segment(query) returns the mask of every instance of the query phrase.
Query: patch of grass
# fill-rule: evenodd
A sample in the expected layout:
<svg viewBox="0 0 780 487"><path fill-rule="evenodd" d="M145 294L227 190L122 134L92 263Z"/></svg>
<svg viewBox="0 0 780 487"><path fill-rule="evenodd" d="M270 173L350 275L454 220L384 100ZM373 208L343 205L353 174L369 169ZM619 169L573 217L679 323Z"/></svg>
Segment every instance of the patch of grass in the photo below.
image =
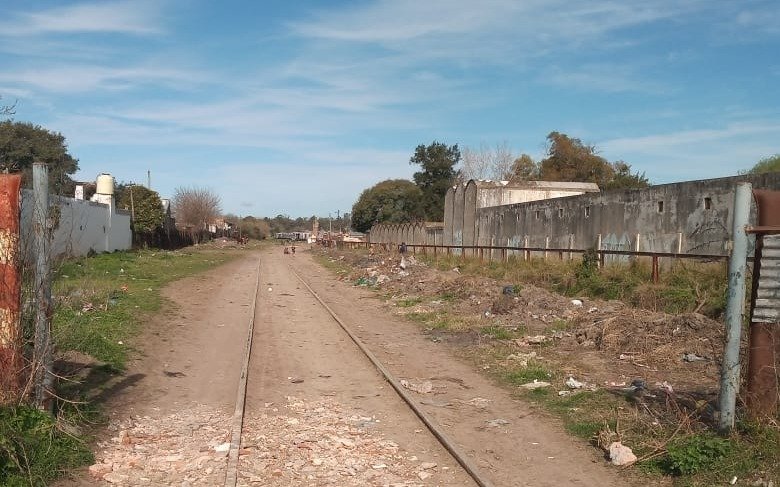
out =
<svg viewBox="0 0 780 487"><path fill-rule="evenodd" d="M90 463L93 459L91 452L82 441L61 430L51 416L31 407L19 406L17 407L0 407L0 485L12 487L33 486L44 486L62 474L63 470Z"/></svg>
<svg viewBox="0 0 780 487"><path fill-rule="evenodd" d="M667 268L662 268L658 285L652 282L649 262L638 259L625 262L615 262L599 268L593 256L584 259L566 260L534 258L527 261L512 255L506 262L481 262L477 259L468 257L440 256L434 260L432 256L424 258L428 264L439 269L448 271L457 266L461 274L488 277L510 282L527 283L546 288L568 296L585 296L593 298L621 300L631 305L647 309L677 313L697 311L712 318L719 318L725 310L727 281L724 263L702 263L682 260Z"/></svg>
<svg viewBox="0 0 780 487"><path fill-rule="evenodd" d="M422 298L416 297L411 297L413 298L409 298L398 300L396 303L397 306L405 308L412 307L416 305L421 303L423 301Z"/></svg>
<svg viewBox="0 0 780 487"><path fill-rule="evenodd" d="M480 329L480 333L485 336L488 336L494 339L503 340L508 340L516 337L516 333L506 327L498 326L492 325L494 326L485 326Z"/></svg>
<svg viewBox="0 0 780 487"><path fill-rule="evenodd" d="M52 335L59 351L74 350L91 356L119 370L123 369L132 348L130 341L139 331L143 314L159 310L163 302L159 291L168 282L197 273L225 262L238 254L234 252L210 250L186 251L143 250L102 254L91 257L76 259L64 262L56 273L53 290L56 301L52 324Z"/></svg>
<svg viewBox="0 0 780 487"><path fill-rule="evenodd" d="M574 421L565 423L565 429L571 434L582 439L590 440L603 428L604 424L594 421Z"/></svg>
<svg viewBox="0 0 780 487"><path fill-rule="evenodd" d="M552 332L559 331L564 331L568 330L572 328L572 323L566 320L562 319L557 319L545 329Z"/></svg>
<svg viewBox="0 0 780 487"><path fill-rule="evenodd" d="M447 292L446 292L437 296L435 299L444 302L451 302L455 301L458 297L455 293Z"/></svg>
<svg viewBox="0 0 780 487"><path fill-rule="evenodd" d="M437 317L439 313L431 312L414 312L404 315L410 320L418 323L425 324L434 321Z"/></svg>
<svg viewBox="0 0 780 487"><path fill-rule="evenodd" d="M542 364L538 362L530 361L526 367L516 367L510 368L503 373L502 379L511 385L518 386L535 381L550 381L553 376L552 372Z"/></svg>

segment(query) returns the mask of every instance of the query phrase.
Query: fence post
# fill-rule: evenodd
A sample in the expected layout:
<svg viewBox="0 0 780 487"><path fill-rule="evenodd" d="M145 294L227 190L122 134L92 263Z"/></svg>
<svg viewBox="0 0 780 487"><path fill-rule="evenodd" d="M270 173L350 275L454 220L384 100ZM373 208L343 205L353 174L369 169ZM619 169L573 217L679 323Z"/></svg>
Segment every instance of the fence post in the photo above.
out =
<svg viewBox="0 0 780 487"><path fill-rule="evenodd" d="M0 174L0 372L0 403L5 403L17 399L20 392L22 363L21 344L22 339L20 306L21 290L21 281L19 270L20 195L21 174Z"/></svg>
<svg viewBox="0 0 780 487"><path fill-rule="evenodd" d="M599 233L597 236L597 240L596 249L598 256L598 266L603 268L604 264L604 254L600 251L602 251L602 234Z"/></svg>
<svg viewBox="0 0 780 487"><path fill-rule="evenodd" d="M529 239L528 235L525 235L524 238L524 247L527 249L529 246ZM528 250L526 250L524 254L524 257L526 261L530 260L530 251Z"/></svg>
<svg viewBox="0 0 780 487"><path fill-rule="evenodd" d="M546 249L550 248L549 247L550 236L546 236L545 239L545 243L544 260L547 260L548 256L548 253Z"/></svg>
<svg viewBox="0 0 780 487"><path fill-rule="evenodd" d="M574 248L574 244L575 238L574 234L570 234L569 237L569 246L568 259L570 262L573 258L573 253L570 251Z"/></svg>
<svg viewBox="0 0 780 487"><path fill-rule="evenodd" d="M740 369L739 357L741 334L741 326L744 312L745 294L745 276L747 265L748 242L746 229L749 219L751 187L751 183L739 183L736 187L734 205L732 232L732 248L729 263L727 304L725 316L726 328L726 342L721 370L721 387L719 401L720 412L719 423L719 429L724 433L728 432L734 427L735 417L736 398L739 391Z"/></svg>
<svg viewBox="0 0 780 487"><path fill-rule="evenodd" d="M51 308L50 251L48 235L49 209L48 169L45 163L37 162L33 164L33 204L32 221L35 261L36 265L35 271L36 321L35 329L34 366L35 403L39 408L48 409L52 382L51 370L52 360L50 332Z"/></svg>

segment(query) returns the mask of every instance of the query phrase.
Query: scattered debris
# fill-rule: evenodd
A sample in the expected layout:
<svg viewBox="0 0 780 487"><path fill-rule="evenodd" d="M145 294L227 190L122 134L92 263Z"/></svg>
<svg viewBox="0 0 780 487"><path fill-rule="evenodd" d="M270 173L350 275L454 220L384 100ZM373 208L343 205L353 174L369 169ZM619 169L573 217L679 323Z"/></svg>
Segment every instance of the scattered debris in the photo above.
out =
<svg viewBox="0 0 780 487"><path fill-rule="evenodd" d="M610 444L608 449L610 462L616 466L630 465L636 462L637 458L632 449L624 445L621 442L617 441Z"/></svg>
<svg viewBox="0 0 780 487"><path fill-rule="evenodd" d="M532 390L547 387L549 387L551 384L548 382L543 381L539 381L535 379L533 382L528 383L518 386L523 389Z"/></svg>
<svg viewBox="0 0 780 487"><path fill-rule="evenodd" d="M682 359L686 362L706 361L709 360L707 357L701 356L694 353L684 353Z"/></svg>
<svg viewBox="0 0 780 487"><path fill-rule="evenodd" d="M424 394L431 393L433 390L433 386L432 382L427 380L418 382L409 381L404 379L403 378L400 382L403 387L417 393Z"/></svg>
<svg viewBox="0 0 780 487"><path fill-rule="evenodd" d="M531 359L537 359L537 352L533 351L527 353L517 352L507 356L507 360L515 361L522 367L526 367Z"/></svg>
<svg viewBox="0 0 780 487"><path fill-rule="evenodd" d="M511 423L507 420L499 418L495 419L486 421L488 427L497 427L504 426L509 424Z"/></svg>
<svg viewBox="0 0 780 487"><path fill-rule="evenodd" d="M570 376L565 382L565 385L571 389L579 389L583 388L586 384L577 380Z"/></svg>
<svg viewBox="0 0 780 487"><path fill-rule="evenodd" d="M583 306L583 301L579 299L573 299L572 301L571 299L571 304L575 306L579 307Z"/></svg>
<svg viewBox="0 0 780 487"><path fill-rule="evenodd" d="M466 402L466 403L472 406L482 409L486 408L491 401L490 399L486 399L481 397L475 397Z"/></svg>

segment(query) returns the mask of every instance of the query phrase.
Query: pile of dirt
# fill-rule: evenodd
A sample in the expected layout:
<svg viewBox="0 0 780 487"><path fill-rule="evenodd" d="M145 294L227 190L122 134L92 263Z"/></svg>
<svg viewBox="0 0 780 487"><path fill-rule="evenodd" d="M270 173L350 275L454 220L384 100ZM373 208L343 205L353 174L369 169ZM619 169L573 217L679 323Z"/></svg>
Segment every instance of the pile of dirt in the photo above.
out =
<svg viewBox="0 0 780 487"><path fill-rule="evenodd" d="M328 250L327 257L350 265L352 270L341 278L359 285L380 288L393 304L416 302L415 306L396 308L398 314L425 313L444 310L470 325L460 331L467 332L488 327L492 330L504 328L516 335L518 330L533 338L530 343L526 337L507 339L508 343L521 349L542 347L546 359L555 362L569 373L578 374L590 381L603 384L620 384L638 377L651 381L674 383L675 387L704 392L714 391L717 382L719 362L723 347L724 328L721 323L696 313L673 315L633 308L623 302L567 297L529 284L505 282L485 277L462 275L457 267L449 270L439 270L425 264L415 257L384 253L369 254L357 252Z"/></svg>

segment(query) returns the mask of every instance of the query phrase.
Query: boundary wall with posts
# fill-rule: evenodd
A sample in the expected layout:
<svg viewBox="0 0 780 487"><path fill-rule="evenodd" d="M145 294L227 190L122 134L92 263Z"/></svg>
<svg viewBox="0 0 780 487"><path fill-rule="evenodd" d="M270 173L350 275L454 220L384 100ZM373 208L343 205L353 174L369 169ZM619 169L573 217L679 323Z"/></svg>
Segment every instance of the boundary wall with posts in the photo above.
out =
<svg viewBox="0 0 780 487"><path fill-rule="evenodd" d="M486 256L493 258L524 253L538 257L549 252L595 250L605 251L605 261L625 261L631 254L652 253L727 256L733 210L734 188L738 182L750 182L756 189L780 189L780 172L666 184L638 190L612 190L505 205L475 208L473 220L466 215L467 189L458 192L459 186L447 194L445 217L442 232L442 242L448 253L465 253L469 255L484 254L485 250L492 247ZM441 245L428 238L424 241L408 237L411 224L380 225L371 228L370 239L371 243ZM751 221L755 221L755 207L751 211Z"/></svg>
<svg viewBox="0 0 780 487"><path fill-rule="evenodd" d="M56 196L50 196L50 222L48 226L52 232L51 258L86 255L90 252L108 252L131 249L132 237L130 226L130 213L107 204ZM22 190L21 248L24 255L30 255L32 244L32 213L33 199L31 191Z"/></svg>

